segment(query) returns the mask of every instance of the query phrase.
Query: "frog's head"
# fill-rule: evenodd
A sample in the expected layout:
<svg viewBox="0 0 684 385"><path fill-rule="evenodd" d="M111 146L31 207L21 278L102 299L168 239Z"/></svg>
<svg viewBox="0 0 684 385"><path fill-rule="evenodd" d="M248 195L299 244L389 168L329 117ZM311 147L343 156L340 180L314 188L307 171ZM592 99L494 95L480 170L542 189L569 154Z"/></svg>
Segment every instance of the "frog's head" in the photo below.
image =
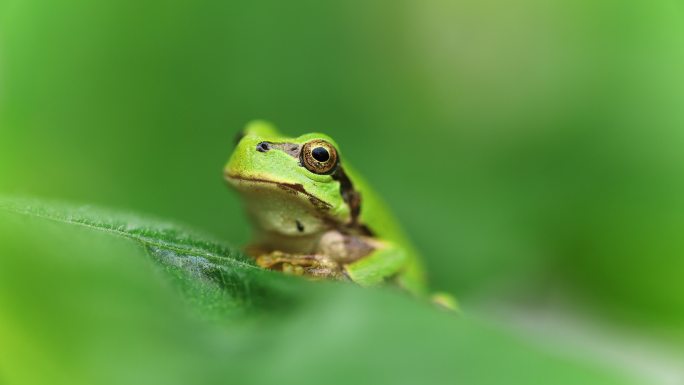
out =
<svg viewBox="0 0 684 385"><path fill-rule="evenodd" d="M228 183L243 195L250 211L259 226L264 230L289 235L306 235L320 231L332 221L338 223L349 223L356 214L354 199L347 190L349 182L340 165L340 155L335 142L325 134L311 133L294 138L283 136L271 125L262 121L256 121L249 124L242 132L236 147L224 170L224 175Z"/></svg>

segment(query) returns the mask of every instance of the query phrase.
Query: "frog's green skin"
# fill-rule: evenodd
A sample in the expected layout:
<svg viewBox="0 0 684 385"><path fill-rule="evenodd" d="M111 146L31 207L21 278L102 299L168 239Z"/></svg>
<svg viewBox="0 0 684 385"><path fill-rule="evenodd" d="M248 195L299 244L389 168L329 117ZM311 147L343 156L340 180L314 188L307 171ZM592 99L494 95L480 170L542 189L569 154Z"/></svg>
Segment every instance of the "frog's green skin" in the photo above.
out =
<svg viewBox="0 0 684 385"><path fill-rule="evenodd" d="M417 295L426 295L425 279L419 256L381 200L369 186L350 166L339 152L339 148L331 138L323 134L313 133L293 138L280 135L268 122L254 121L247 126L224 170L225 178L243 197L256 229L257 241L248 250L260 266L298 274L351 280L363 286L370 286L390 281ZM306 151L305 144L313 140L325 140L337 150L338 160L336 168L325 174L314 173L303 165L302 152Z"/></svg>

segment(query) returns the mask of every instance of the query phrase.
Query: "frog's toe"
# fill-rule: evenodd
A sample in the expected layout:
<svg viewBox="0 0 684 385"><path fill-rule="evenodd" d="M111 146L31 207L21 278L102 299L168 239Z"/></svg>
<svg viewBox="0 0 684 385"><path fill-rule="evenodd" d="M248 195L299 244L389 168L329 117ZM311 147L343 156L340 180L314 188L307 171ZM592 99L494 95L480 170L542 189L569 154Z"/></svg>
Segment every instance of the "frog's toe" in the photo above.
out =
<svg viewBox="0 0 684 385"><path fill-rule="evenodd" d="M282 266L282 272L289 275L294 275L301 276L305 274L305 270L302 266L290 264L291 263L283 263Z"/></svg>
<svg viewBox="0 0 684 385"><path fill-rule="evenodd" d="M447 293L442 292L438 292L430 295L431 302L443 309L447 310L451 312L459 313L460 311L459 305L456 299L451 295Z"/></svg>

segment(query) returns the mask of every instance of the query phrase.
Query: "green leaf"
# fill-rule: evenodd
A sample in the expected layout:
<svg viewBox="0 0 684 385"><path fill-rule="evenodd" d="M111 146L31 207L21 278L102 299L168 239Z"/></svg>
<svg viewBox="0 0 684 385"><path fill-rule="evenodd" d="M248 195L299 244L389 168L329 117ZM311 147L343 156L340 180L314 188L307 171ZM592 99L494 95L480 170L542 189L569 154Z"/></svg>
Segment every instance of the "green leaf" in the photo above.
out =
<svg viewBox="0 0 684 385"><path fill-rule="evenodd" d="M475 315L457 317L391 289L363 289L347 284L307 281L260 270L241 254L223 243L173 224L91 208L41 204L37 201L0 199L0 379L10 384L272 384L277 383L310 384L333 383L388 384L528 384L532 383L581 384L630 383L618 369L571 354L555 352L540 344Z"/></svg>

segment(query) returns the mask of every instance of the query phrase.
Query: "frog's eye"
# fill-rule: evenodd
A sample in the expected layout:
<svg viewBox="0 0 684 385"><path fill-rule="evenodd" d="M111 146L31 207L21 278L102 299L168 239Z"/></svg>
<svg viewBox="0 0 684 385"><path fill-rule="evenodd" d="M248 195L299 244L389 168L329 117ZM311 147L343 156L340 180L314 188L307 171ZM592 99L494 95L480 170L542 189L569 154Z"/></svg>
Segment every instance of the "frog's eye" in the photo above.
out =
<svg viewBox="0 0 684 385"><path fill-rule="evenodd" d="M328 174L335 170L338 162L338 157L336 149L329 142L322 140L313 140L303 145L300 157L302 165L312 172L318 174Z"/></svg>

